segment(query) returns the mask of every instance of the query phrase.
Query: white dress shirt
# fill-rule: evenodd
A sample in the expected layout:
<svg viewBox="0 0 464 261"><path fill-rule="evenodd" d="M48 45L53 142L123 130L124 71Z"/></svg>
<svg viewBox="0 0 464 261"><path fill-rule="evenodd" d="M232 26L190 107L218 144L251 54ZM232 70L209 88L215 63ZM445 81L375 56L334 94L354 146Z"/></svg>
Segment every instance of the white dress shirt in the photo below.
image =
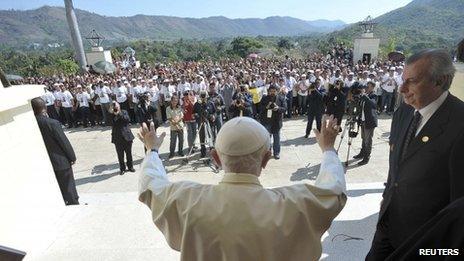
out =
<svg viewBox="0 0 464 261"><path fill-rule="evenodd" d="M419 112L422 116L421 121L418 127L416 132L416 136L418 135L421 130L432 116L444 102L445 101L447 97L449 92L447 90L434 101L429 104L423 108L419 110ZM415 112L417 111L416 109Z"/></svg>

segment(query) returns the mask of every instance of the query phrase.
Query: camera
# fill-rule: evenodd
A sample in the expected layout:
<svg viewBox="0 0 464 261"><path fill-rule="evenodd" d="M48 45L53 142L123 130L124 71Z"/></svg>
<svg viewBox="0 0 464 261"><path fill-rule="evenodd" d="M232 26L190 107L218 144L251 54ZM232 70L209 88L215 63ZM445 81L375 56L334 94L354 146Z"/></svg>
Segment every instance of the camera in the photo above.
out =
<svg viewBox="0 0 464 261"><path fill-rule="evenodd" d="M238 93L235 100L236 105L238 105L242 104L244 99L244 95L242 93Z"/></svg>

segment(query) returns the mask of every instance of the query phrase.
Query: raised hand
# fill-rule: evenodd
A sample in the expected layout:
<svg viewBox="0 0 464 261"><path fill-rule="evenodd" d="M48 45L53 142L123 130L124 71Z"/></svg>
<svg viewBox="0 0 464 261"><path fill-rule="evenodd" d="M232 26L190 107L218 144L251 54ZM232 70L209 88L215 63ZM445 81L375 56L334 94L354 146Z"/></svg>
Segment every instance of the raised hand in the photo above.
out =
<svg viewBox="0 0 464 261"><path fill-rule="evenodd" d="M337 119L332 115L328 116L323 114L321 130L320 132L316 129L314 129L317 141L320 147L323 152L334 149L334 145L337 134L338 135L339 131L339 127L337 124Z"/></svg>
<svg viewBox="0 0 464 261"><path fill-rule="evenodd" d="M138 138L143 142L147 150L149 151L153 149L159 150L159 149L163 142L166 135L165 131L159 136L157 135L155 131L155 127L153 122L150 123L150 128L145 124L147 123L143 123L141 128L140 129L138 134Z"/></svg>

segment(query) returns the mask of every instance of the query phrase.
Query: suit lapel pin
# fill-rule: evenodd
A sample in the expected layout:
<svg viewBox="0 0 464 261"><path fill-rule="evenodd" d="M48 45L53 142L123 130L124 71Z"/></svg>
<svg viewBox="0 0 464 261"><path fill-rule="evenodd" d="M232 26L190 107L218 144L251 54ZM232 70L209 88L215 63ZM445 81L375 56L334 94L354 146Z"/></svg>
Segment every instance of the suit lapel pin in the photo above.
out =
<svg viewBox="0 0 464 261"><path fill-rule="evenodd" d="M429 141L429 137L427 136L423 136L422 138L422 142L426 143L427 142Z"/></svg>

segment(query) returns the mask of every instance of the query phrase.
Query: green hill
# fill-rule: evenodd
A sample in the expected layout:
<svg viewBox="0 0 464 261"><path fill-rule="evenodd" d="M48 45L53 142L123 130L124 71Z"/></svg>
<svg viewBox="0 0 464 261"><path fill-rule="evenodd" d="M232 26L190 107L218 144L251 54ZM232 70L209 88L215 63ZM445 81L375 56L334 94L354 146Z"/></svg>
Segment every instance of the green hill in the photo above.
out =
<svg viewBox="0 0 464 261"><path fill-rule="evenodd" d="M76 11L81 34L85 37L93 28L110 41L125 41L139 39L170 40L183 38L188 39L218 38L240 36L289 36L331 31L343 27L344 23L340 21L330 21L324 20L306 21L290 17L270 17L263 19L230 19L220 16L196 19L165 16L155 16L139 15L128 17L108 17L81 10ZM70 38L64 8L44 6L38 9L24 11L6 10L0 11L0 43L11 45L33 43L68 42Z"/></svg>
<svg viewBox="0 0 464 261"><path fill-rule="evenodd" d="M464 0L416 0L407 5L375 18L374 22L378 23L374 30L375 36L381 38L381 44L388 45L395 45L397 49L400 49L413 51L428 47L438 47L453 48L464 36ZM331 33L326 37L349 40L361 33L361 29L357 24L352 24L344 29Z"/></svg>

